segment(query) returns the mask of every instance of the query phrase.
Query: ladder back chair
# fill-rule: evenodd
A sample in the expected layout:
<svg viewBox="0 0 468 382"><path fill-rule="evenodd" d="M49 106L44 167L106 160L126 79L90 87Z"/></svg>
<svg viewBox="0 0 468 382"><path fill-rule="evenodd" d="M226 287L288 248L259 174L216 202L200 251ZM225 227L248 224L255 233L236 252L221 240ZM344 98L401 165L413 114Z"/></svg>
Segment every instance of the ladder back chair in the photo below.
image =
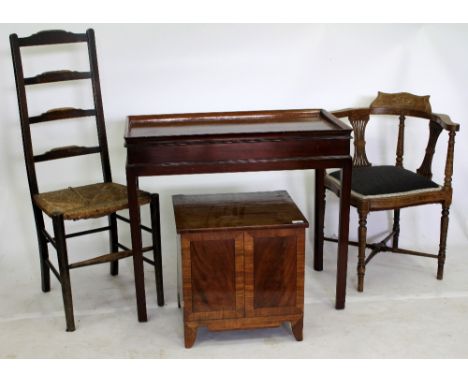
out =
<svg viewBox="0 0 468 382"><path fill-rule="evenodd" d="M74 33L58 30L43 31L21 39L15 34L10 35L10 43L15 76L25 160L31 199L37 232L43 293L50 291L50 270L56 276L61 285L65 314L67 331L74 331L75 327L70 276L70 270L86 266L110 262L110 274L118 275L118 260L132 255L131 249L120 243L118 237L117 220L129 223L127 218L115 212L128 208L127 187L112 182L111 172L101 94L94 31L89 29L84 33ZM40 193L36 172L36 163L79 156L99 153L102 170L102 182L78 187L69 187L54 191ZM85 117L95 117L97 132L97 145L91 147L75 146L60 147L38 154L34 153L31 130L35 125L51 121ZM35 85L77 80L89 80L92 89L94 109L81 109L68 107L50 110L38 115L30 116L28 111L27 88ZM66 50L66 44L81 43L87 45L89 60L89 71L54 70L30 77L24 77L22 58L22 50L27 47L53 45L61 44ZM153 246L144 248L144 252L153 250L154 260L144 257L144 261L154 265L158 305L163 307L164 301L159 212L159 195L139 191L139 205L150 204L152 229L141 225L141 229L152 234ZM70 263L68 257L66 239L95 233L109 231L110 253L82 261ZM66 234L64 221L96 218L108 215L108 226ZM58 270L49 259L48 243L55 247L57 254ZM53 236L46 230L44 222L44 213L52 219ZM146 301L137 301L138 306ZM135 267L135 279L137 276L137 268ZM138 277L144 276L139 272Z"/></svg>
<svg viewBox="0 0 468 382"><path fill-rule="evenodd" d="M354 149L351 195L351 205L357 208L359 218L358 241L348 243L358 247L358 263L357 267L358 283L357 289L362 293L364 286L364 278L366 265L377 253L386 251L434 258L438 259L437 279L442 280L446 255L446 245L450 206L452 198L452 181L455 135L459 128L459 124L453 123L447 115L432 113L429 96L419 96L408 93L388 93L378 92L378 95L368 108L352 108L332 112L337 118L347 118L354 129ZM399 247L400 220L400 209L419 205L440 203L442 207L440 227L440 239L439 250L437 255L406 249ZM371 116L384 115L398 117L398 135L395 165L371 165L367 157L365 135L366 128ZM428 121L429 135L424 157L420 166L415 172L403 167L405 127L406 117L414 117ZM366 242L367 228L367 217L370 211L393 210L393 226L391 232L380 242L371 244ZM444 129L448 134L448 147L446 156L444 182L441 186L432 180L432 162L438 137ZM315 269L321 270L323 251L323 240L336 242L336 239L323 236L324 214L318 218L320 236L315 261ZM340 190L340 172L336 171L326 175L324 182L325 188L338 195ZM318 195L321 204L325 206L325 190L322 195ZM372 249L369 255L365 256L366 248ZM392 238L391 245L386 244Z"/></svg>

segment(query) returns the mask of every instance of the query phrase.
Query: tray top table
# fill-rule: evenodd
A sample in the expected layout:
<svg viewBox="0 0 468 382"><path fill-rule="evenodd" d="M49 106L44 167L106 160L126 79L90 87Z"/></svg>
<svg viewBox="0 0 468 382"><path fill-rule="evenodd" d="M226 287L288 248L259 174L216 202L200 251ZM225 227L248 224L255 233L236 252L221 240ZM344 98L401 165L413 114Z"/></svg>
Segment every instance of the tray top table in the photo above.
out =
<svg viewBox="0 0 468 382"><path fill-rule="evenodd" d="M343 309L345 305L350 189L352 160L349 153L351 128L323 109L286 110L229 112L129 116L125 139L127 151L127 162L126 169L138 315L140 321L147 321L140 225L140 214L137 202L138 178L144 176L284 170L316 169L315 209L314 269L323 270L323 240L317 240L324 235L320 217L324 212L324 175L327 168L342 168L342 187L340 200L336 297L336 309ZM161 251L159 230L159 247Z"/></svg>

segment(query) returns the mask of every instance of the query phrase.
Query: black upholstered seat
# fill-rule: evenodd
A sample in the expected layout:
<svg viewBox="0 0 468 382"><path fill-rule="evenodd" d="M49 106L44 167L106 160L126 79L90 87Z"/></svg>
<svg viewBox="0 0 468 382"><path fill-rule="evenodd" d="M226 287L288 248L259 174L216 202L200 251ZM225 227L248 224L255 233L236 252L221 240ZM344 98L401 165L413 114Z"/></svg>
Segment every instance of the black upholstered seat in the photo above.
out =
<svg viewBox="0 0 468 382"><path fill-rule="evenodd" d="M452 122L448 116L443 114L433 113L428 96L420 96L405 92L397 93L379 93L369 107L360 107L337 110L331 114L338 118L346 118L353 128L354 146L350 204L357 209L359 220L358 241L349 241L349 244L358 246L357 283L357 291L364 291L364 278L367 264L379 252L391 252L437 258L437 279L442 280L445 262L449 209L452 199L452 182L455 135L459 128L459 124ZM440 204L442 208L440 223L440 240L437 254L422 252L399 247L400 223L400 210L426 204ZM388 164L372 166L367 157L366 130L368 126L378 126L385 119L382 130L393 121L393 127L397 132L394 166ZM405 130L411 128L416 133L415 125L429 125L426 150L422 152L422 160L420 166L414 172L404 169ZM367 243L367 217L371 211L393 211L393 224L391 232L377 243ZM316 208L325 210L325 188L338 195L347 190L341 186L340 172L333 172L324 176L322 183L323 172L318 172L316 187ZM444 166L443 183L439 185L432 181L432 164L439 136L444 130L448 135L446 159ZM316 216L316 240L314 266L315 270L323 270L323 240L336 241L333 237L324 237L324 213ZM389 141L383 138L379 147L389 150ZM415 147L411 147L414 156L418 155ZM406 125L406 120L411 118L411 127ZM424 225L435 224L429 221L423 221ZM366 256L368 247L372 251Z"/></svg>
<svg viewBox="0 0 468 382"><path fill-rule="evenodd" d="M428 189L441 188L438 184L425 177L403 168L395 166L386 166L379 166L357 167L353 168L352 179L352 192L362 195L363 197L370 196L381 196L391 194L411 192ZM340 182L340 171L335 171L328 175L338 182Z"/></svg>

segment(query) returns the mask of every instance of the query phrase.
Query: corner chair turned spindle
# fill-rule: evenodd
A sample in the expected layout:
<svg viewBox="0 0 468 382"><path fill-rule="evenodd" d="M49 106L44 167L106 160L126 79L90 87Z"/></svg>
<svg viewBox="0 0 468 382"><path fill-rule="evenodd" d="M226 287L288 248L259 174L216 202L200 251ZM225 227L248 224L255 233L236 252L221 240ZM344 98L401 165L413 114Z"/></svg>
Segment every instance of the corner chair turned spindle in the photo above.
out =
<svg viewBox="0 0 468 382"><path fill-rule="evenodd" d="M432 113L429 96L419 96L408 93L400 93L392 94L379 92L377 97L368 108L352 108L332 112L337 118L347 118L354 129L354 150L351 194L351 205L357 208L359 218L358 241L348 243L358 247L358 263L357 267L358 283L357 288L361 293L364 288L364 276L367 263L378 253L387 251L433 258L438 259L437 279L442 280L444 269L449 210L452 198L452 181L455 135L459 128L459 124L453 123L447 115ZM440 240L439 251L437 255L407 249L399 248L400 218L400 209L421 205L440 203L442 207L440 227ZM366 155L365 131L371 116L377 115L398 116L398 138L396 150L396 162L394 166L372 166ZM421 166L414 172L403 168L405 121L408 116L427 120L429 127L429 138ZM371 244L366 242L367 230L367 217L370 211L394 210L392 231L380 242ZM444 129L448 134L448 145L446 157L444 182L441 186L432 181L432 162L438 137ZM340 171L325 175L325 188L338 195L340 188ZM321 236L320 245L326 240L336 242L333 238L323 236L324 214L319 219ZM366 248L372 249L366 258ZM320 197L325 202L325 193ZM391 245L386 243L392 238ZM316 265L321 262L316 260Z"/></svg>

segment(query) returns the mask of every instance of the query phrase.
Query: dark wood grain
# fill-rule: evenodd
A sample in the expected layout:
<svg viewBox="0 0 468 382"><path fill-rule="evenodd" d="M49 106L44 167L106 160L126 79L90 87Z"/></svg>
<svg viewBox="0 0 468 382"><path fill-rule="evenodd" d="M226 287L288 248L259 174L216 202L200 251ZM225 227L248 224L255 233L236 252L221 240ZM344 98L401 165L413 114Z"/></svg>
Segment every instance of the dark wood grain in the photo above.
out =
<svg viewBox="0 0 468 382"><path fill-rule="evenodd" d="M336 119L333 115L326 111L321 109L292 109L288 110L276 110L242 111L175 114L139 115L128 116L129 128L127 133L141 135L141 133L132 133L132 129L141 128L168 127L173 128L179 126L186 126L190 127L208 125L235 125L275 123L288 123L299 124L319 122L326 123L330 123L329 128L340 130L348 130L349 128L346 124ZM159 135L159 132L152 132L147 130L146 133Z"/></svg>
<svg viewBox="0 0 468 382"><path fill-rule="evenodd" d="M302 334L302 327L294 326L303 317L304 283L304 255L305 251L304 230L308 225L305 219L300 223L277 224L277 219L272 219L273 224L268 227L264 218L257 227L253 220L255 216L264 216L258 212L262 209L270 211L272 199L286 217L302 215L286 192L273 192L208 195L174 196L174 207L179 218L176 222L176 227L181 236L181 266L183 289L185 346L191 348L196 336L196 329L202 325L214 330L225 330L279 326L282 322L290 321L294 327L296 339ZM250 216L246 219L248 225L233 226L232 221L243 223L243 217L247 217L255 204L254 217ZM198 230L195 223L202 223ZM227 223L223 229L223 222Z"/></svg>
<svg viewBox="0 0 468 382"><path fill-rule="evenodd" d="M287 237L265 237L255 238L254 243L254 309L274 307L286 307L295 306L296 302L296 270L297 262L296 255L297 253L295 236Z"/></svg>
<svg viewBox="0 0 468 382"><path fill-rule="evenodd" d="M431 121L429 125L429 136L425 154L423 161L420 167L417 171L417 173L426 177L432 180L432 162L435 151L435 147L438 139L442 130L441 126L435 122Z"/></svg>
<svg viewBox="0 0 468 382"><path fill-rule="evenodd" d="M76 146L65 146L63 147L55 148L48 151L44 153L33 157L35 162L41 162L51 160L60 159L77 156L85 155L95 153L99 153L101 149L99 146L92 147Z"/></svg>
<svg viewBox="0 0 468 382"><path fill-rule="evenodd" d="M48 30L44 31L41 31L28 37L19 38L18 40L19 46L25 47L30 46L51 45L56 44L77 43L82 42L86 42L87 38L86 34L79 34L65 31L61 30Z"/></svg>
<svg viewBox="0 0 468 382"><path fill-rule="evenodd" d="M98 127L97 134L98 132L98 141L101 148L101 164L104 180L106 182L110 182L112 177L110 163L106 129L100 83L100 77L98 65L95 37L94 29L87 29L86 34L88 41L88 53L90 68L92 75L91 81L93 93L93 98L96 114L96 124Z"/></svg>
<svg viewBox="0 0 468 382"><path fill-rule="evenodd" d="M165 302L163 280L162 248L162 244L160 226L160 203L158 194L152 194L151 199L150 205L151 219L151 225L152 229L150 231L152 235L153 243L153 256L155 271L155 276L157 299L158 306L164 306ZM143 226L140 228L143 230L148 230Z"/></svg>
<svg viewBox="0 0 468 382"><path fill-rule="evenodd" d="M71 284L68 257L68 253L66 243L64 222L63 215L58 214L53 217L52 222L57 253L60 276L60 281L66 321L66 331L75 331L74 311L73 306Z"/></svg>
<svg viewBox="0 0 468 382"><path fill-rule="evenodd" d="M229 310L234 311L236 306L236 294L235 281L236 277L235 260L235 242L233 239L229 240L215 240L194 241L190 241L191 270L192 284L192 306L193 312L201 312Z"/></svg>
<svg viewBox="0 0 468 382"><path fill-rule="evenodd" d="M94 116L96 114L94 109L79 109L71 107L62 108L49 110L37 116L33 116L29 118L29 123L32 124L43 122L58 120L63 119L78 118Z"/></svg>
<svg viewBox="0 0 468 382"><path fill-rule="evenodd" d="M246 232L244 236L244 245L246 261L246 313L247 317L295 314L303 313L304 280L304 253L305 249L304 236L304 229L298 228L283 229L253 230Z"/></svg>
<svg viewBox="0 0 468 382"><path fill-rule="evenodd" d="M292 331L297 341L302 341L303 339L303 318L291 323Z"/></svg>
<svg viewBox="0 0 468 382"><path fill-rule="evenodd" d="M405 121L406 117L404 115L400 115L399 117L399 121L398 138L396 152L396 166L399 167L403 167L404 146L405 128Z"/></svg>
<svg viewBox="0 0 468 382"><path fill-rule="evenodd" d="M227 117L234 114L234 126L219 112L216 117L222 120L224 124L214 123L207 131L205 114L196 113L189 116L178 115L170 118L153 116L148 116L147 120L141 117L129 117L126 139L128 166L141 175L165 175L219 172L230 172L286 170L327 167L339 167L341 162L349 159L349 128L344 128L339 124L333 125L325 111L313 110L289 110L273 112L246 112L226 113ZM182 127L164 127L165 135L160 134L160 120L169 122L180 118L185 121ZM285 121L282 113L286 114L291 125L285 130L275 129L275 125ZM290 120L296 114L299 121L306 123L299 128ZM135 126L135 121L145 125L145 134L140 134L143 128ZM243 121L242 130L238 131L239 119ZM187 126L188 121L192 121L193 125Z"/></svg>
<svg viewBox="0 0 468 382"><path fill-rule="evenodd" d="M324 226L325 200L325 191L324 180L325 172L322 168L315 171L315 201L314 224L314 259L313 257L314 265L314 270L319 271L323 271L323 248Z"/></svg>
<svg viewBox="0 0 468 382"><path fill-rule="evenodd" d="M242 317L244 313L244 262L243 233L238 231L231 231L218 233L206 232L181 234L181 268L183 288L184 312L184 321L189 322L198 322L213 319L222 319Z"/></svg>
<svg viewBox="0 0 468 382"><path fill-rule="evenodd" d="M57 71L51 71L47 72L31 77L25 78L25 85L45 84L46 83L58 82L74 80L89 79L92 77L91 72L82 72L66 70L59 70Z"/></svg>
<svg viewBox="0 0 468 382"><path fill-rule="evenodd" d="M339 191L340 201L339 218L339 222L337 268L337 284L336 288L337 292L335 306L336 309L344 309L345 304L347 272L348 254L347 247L349 231L349 224L351 181L352 172L351 170L352 162L349 161L344 164L343 170L341 172L341 187Z"/></svg>
<svg viewBox="0 0 468 382"><path fill-rule="evenodd" d="M366 154L365 139L365 133L368 121L369 121L369 113L355 113L349 115L349 121L353 128L354 136L354 147L355 147L353 159L353 166L358 167L369 166L371 165L368 159Z"/></svg>
<svg viewBox="0 0 468 382"><path fill-rule="evenodd" d="M172 196L176 221L177 233L210 230L223 230L253 227L257 228L268 227L289 227L293 222L299 227L307 227L307 220L294 203L286 191L273 191L270 192L234 193L195 195L176 195Z"/></svg>

